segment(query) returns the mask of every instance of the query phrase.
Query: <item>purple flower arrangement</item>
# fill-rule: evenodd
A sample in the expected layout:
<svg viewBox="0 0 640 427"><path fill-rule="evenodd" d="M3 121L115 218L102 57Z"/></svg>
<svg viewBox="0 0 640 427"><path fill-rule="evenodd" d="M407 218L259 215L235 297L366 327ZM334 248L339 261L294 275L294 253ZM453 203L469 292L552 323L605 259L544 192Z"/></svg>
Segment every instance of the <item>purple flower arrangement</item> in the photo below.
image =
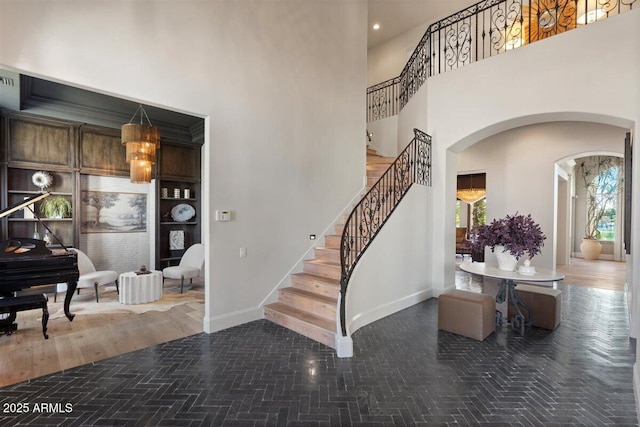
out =
<svg viewBox="0 0 640 427"><path fill-rule="evenodd" d="M501 245L514 256L518 259L526 253L531 258L542 251L540 250L546 237L542 232L539 225L534 222L530 214L526 216L516 214L512 216L508 215L504 218L499 219L495 219L488 225L477 226L473 227L470 233L471 244L474 251L480 252L484 251L485 246L489 246L493 252L496 245Z"/></svg>

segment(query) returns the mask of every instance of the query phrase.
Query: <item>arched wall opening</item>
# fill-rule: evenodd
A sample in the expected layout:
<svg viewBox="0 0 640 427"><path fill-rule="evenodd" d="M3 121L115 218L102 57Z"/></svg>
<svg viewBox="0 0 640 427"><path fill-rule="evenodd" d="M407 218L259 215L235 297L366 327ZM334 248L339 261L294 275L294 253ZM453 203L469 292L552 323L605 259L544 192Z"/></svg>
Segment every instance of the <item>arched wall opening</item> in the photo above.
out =
<svg viewBox="0 0 640 427"><path fill-rule="evenodd" d="M554 268L560 262L566 262L566 248L569 244L565 223L570 216L570 207L560 201L570 195L569 174L558 170L558 160L580 157L588 153L608 153L623 156L625 135L634 124L623 119L602 115L571 113L552 115L535 115L516 118L481 129L450 146L450 155L455 156L454 167L447 171L447 180L461 171L485 169L487 176L487 220L514 213L531 214L540 225L547 238L542 253L534 259L535 264L544 268ZM568 118L558 122L559 117ZM492 259L489 252L488 259Z"/></svg>

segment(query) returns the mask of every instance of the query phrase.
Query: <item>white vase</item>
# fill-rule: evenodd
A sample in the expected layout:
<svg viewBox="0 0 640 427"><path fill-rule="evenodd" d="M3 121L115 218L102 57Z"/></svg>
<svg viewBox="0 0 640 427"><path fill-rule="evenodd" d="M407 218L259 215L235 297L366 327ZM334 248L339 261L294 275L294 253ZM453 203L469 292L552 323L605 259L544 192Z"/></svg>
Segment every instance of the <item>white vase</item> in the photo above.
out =
<svg viewBox="0 0 640 427"><path fill-rule="evenodd" d="M580 245L580 249L582 253L585 260L595 260L599 259L599 257L602 251L602 245L598 240L594 239L583 238L582 242Z"/></svg>
<svg viewBox="0 0 640 427"><path fill-rule="evenodd" d="M518 261L515 256L511 254L508 250L505 250L504 246L496 245L494 247L494 251L498 264L498 269L506 271L515 271Z"/></svg>

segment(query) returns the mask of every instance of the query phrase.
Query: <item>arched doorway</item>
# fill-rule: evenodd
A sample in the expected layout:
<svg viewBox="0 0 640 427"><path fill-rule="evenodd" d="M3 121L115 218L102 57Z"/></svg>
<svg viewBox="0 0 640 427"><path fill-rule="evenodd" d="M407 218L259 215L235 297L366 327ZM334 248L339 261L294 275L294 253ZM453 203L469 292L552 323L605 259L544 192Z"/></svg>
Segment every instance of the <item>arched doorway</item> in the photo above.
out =
<svg viewBox="0 0 640 427"><path fill-rule="evenodd" d="M569 246L568 237L559 238L560 234L566 235L567 229L558 225L558 214L569 218L571 208L559 206L559 200L565 199L569 189L563 187L562 176L557 170L557 159L575 158L585 153L612 153L622 157L624 150L624 140L627 128L604 123L573 121L559 122L540 122L520 126L514 121L513 127L493 133L469 144L469 138L454 145L465 143L465 149L458 152L456 174L470 170L486 170L487 198L491 200L487 205L487 220L514 213L531 214L541 226L547 237L543 253L534 260L540 267L555 268L558 262L558 251L566 252L565 246ZM564 179L568 184L569 173L564 173ZM561 262L566 262L566 257L560 255ZM491 133L484 129L483 134ZM564 190L565 196L559 195Z"/></svg>
<svg viewBox="0 0 640 427"><path fill-rule="evenodd" d="M559 230L566 227L569 231L564 253L558 255L557 265L569 264L559 261L566 256L577 258L624 261L624 246L623 237L625 228L630 226L624 221L625 204L623 193L624 185L623 181L624 169L624 139L615 144L616 150L581 152L555 162L559 177L567 175L568 192L562 192L558 188L557 195L558 213L556 217L556 223ZM585 256L580 249L581 243L584 238L598 244L602 252L594 256ZM560 208L568 205L568 215L563 217ZM562 245L563 233L558 233L558 247Z"/></svg>

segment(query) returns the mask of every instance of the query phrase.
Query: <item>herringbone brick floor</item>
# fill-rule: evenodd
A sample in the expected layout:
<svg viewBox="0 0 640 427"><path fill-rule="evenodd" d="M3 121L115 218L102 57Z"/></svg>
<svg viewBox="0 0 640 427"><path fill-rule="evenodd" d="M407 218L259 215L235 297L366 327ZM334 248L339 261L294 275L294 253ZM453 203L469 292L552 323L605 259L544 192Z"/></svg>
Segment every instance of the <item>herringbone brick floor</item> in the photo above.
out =
<svg viewBox="0 0 640 427"><path fill-rule="evenodd" d="M437 299L431 299L362 328L354 334L354 358L337 359L333 350L267 321L257 321L212 334L200 334L0 389L0 425L131 426L369 426L398 425L575 426L636 425L637 421L632 382L633 346L629 339L624 293L560 284L563 295L563 315L561 325L553 332L530 327L523 337L503 326L482 343L437 329Z"/></svg>

